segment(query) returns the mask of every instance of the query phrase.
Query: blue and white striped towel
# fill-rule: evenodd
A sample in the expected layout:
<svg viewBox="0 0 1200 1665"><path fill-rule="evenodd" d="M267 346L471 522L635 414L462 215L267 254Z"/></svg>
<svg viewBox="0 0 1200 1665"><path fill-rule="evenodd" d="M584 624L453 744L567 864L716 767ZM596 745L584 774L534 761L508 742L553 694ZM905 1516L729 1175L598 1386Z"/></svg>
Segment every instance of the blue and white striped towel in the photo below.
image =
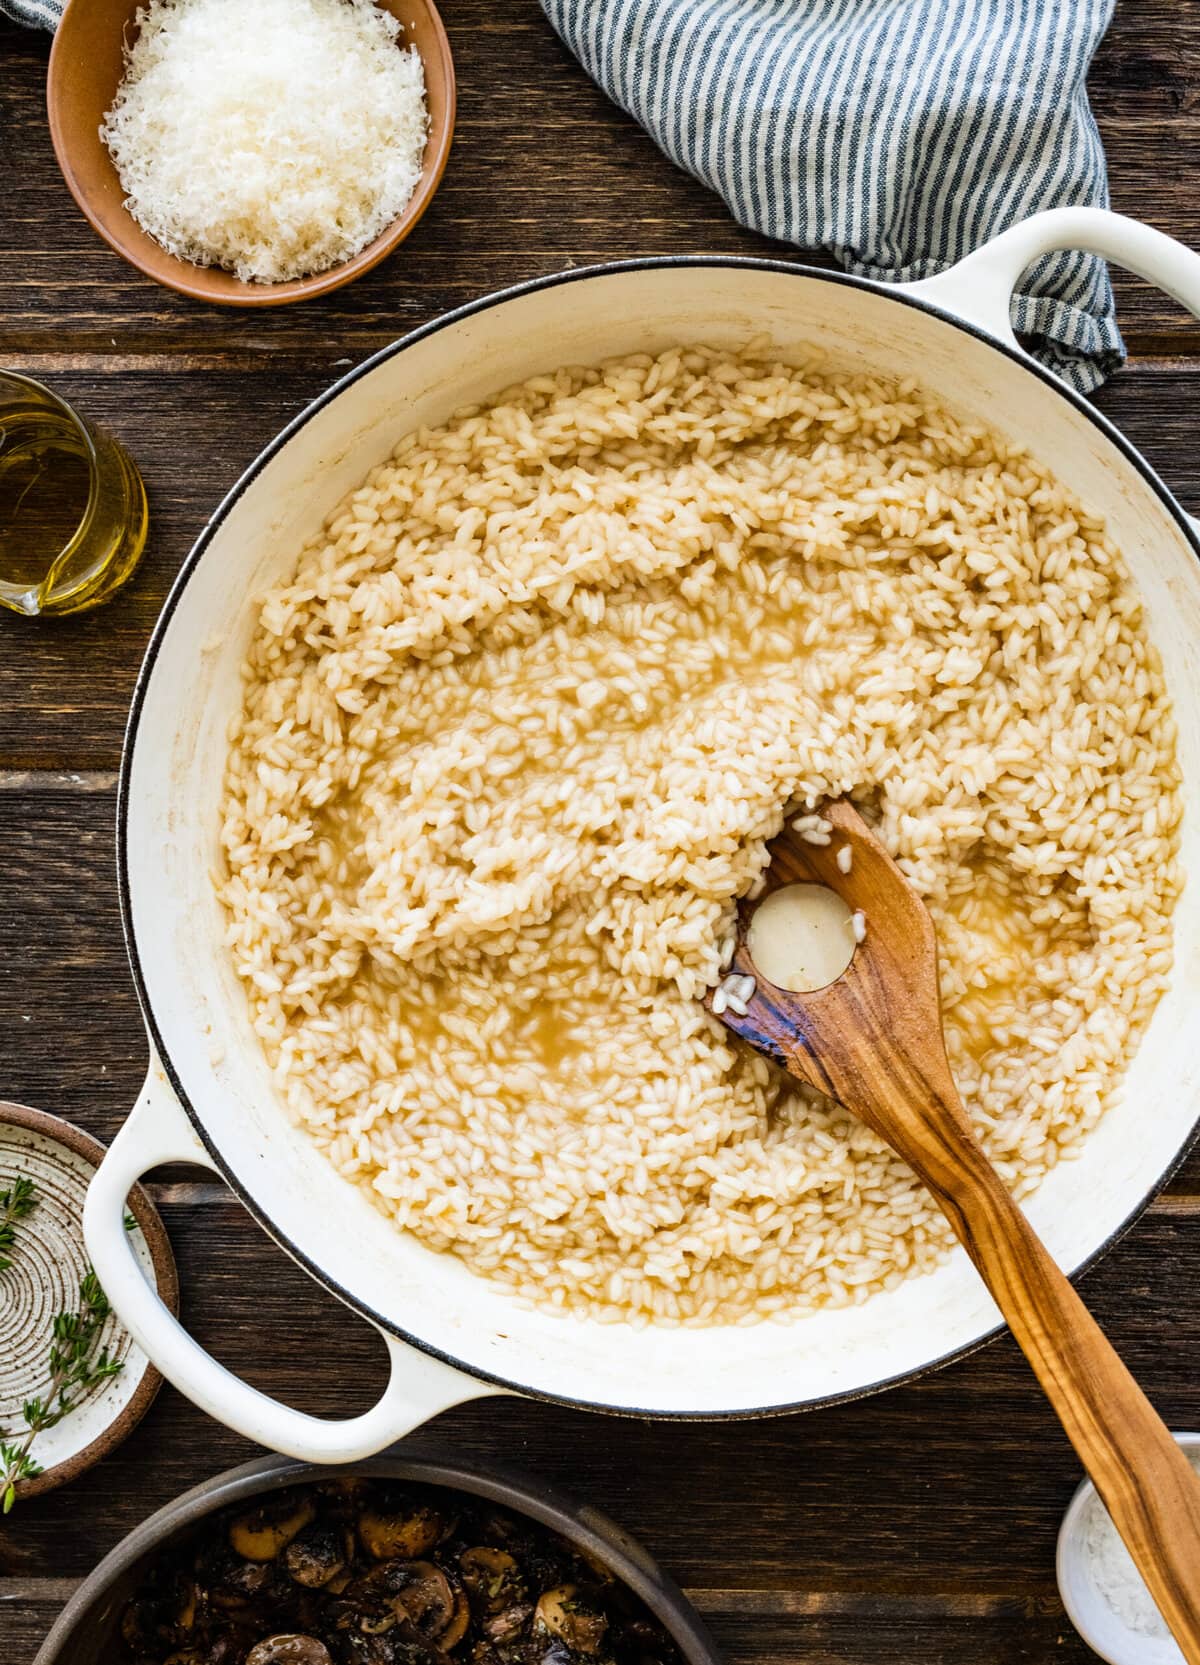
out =
<svg viewBox="0 0 1200 1665"><path fill-rule="evenodd" d="M66 0L0 0L0 18L6 17L17 23L54 31L61 17Z"/></svg>
<svg viewBox="0 0 1200 1665"><path fill-rule="evenodd" d="M670 159L721 194L739 223L800 248L825 250L849 271L885 281L917 280L938 273L1002 229L1038 210L1066 203L1108 206L1105 159L1085 91L1085 73L1112 14L1114 0L540 0L553 25L593 78L651 134ZM1086 392L1114 371L1124 358L1106 268L1096 257L1074 253L1045 258L1026 273L1014 302L1013 323L1045 363Z"/></svg>
<svg viewBox="0 0 1200 1665"><path fill-rule="evenodd" d="M1003 228L1038 210L1066 203L1108 206L1105 158L1085 93L1086 72L1116 0L540 0L552 23L592 76L647 129L672 160L720 193L740 223L800 248L825 250L851 272L887 281L916 280L939 272ZM1077 252L1047 257L1026 273L1013 304L1013 322L1043 361L1086 392L1118 367L1124 355L1106 270L1101 260ZM64 0L0 0L0 14L53 30Z"/></svg>

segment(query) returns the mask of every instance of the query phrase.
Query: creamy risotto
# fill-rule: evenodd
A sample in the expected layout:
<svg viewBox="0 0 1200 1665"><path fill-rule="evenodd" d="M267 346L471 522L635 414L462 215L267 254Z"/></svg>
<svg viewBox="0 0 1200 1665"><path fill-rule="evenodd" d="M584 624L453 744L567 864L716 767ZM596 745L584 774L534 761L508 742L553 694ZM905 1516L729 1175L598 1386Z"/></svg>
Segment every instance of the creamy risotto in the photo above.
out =
<svg viewBox="0 0 1200 1665"><path fill-rule="evenodd" d="M284 1103L341 1172L403 1228L524 1298L625 1321L734 1321L862 1300L942 1256L950 1230L903 1164L847 1112L803 1090L725 1034L697 1003L730 952L735 901L753 886L783 820L845 792L868 814L931 909L939 935L949 1057L991 1159L1020 1196L1078 1144L1103 1112L1168 976L1180 806L1172 720L1137 596L1104 529L1029 456L939 410L912 384L839 379L748 352L742 359L687 350L543 376L401 443L298 556L294 577L263 600L231 744L223 829L229 944Z"/></svg>

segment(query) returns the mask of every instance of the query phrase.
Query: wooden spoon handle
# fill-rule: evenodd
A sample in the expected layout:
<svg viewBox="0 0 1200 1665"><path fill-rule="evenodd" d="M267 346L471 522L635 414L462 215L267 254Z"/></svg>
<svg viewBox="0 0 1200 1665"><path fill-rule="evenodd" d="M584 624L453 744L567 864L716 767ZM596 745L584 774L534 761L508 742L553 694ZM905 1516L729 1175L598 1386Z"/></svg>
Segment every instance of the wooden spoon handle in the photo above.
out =
<svg viewBox="0 0 1200 1665"><path fill-rule="evenodd" d="M1200 1665L1200 1478L978 1147L971 1141L976 1159L965 1161L951 1188L932 1188L1008 1323L1102 1499L1189 1665Z"/></svg>
<svg viewBox="0 0 1200 1665"><path fill-rule="evenodd" d="M1200 1665L1200 1479L992 1169L964 1110L947 1059L940 1017L936 941L929 913L891 856L848 801L840 800L822 809L834 835L823 845L784 835L772 847L768 884L824 883L863 913L867 931L842 977L814 992L792 993L763 977L749 950L748 933L755 902L744 903L731 970L750 977L751 999L724 1006L723 1023L779 1065L855 1113L904 1158L943 1208L1013 1331L1189 1664Z"/></svg>

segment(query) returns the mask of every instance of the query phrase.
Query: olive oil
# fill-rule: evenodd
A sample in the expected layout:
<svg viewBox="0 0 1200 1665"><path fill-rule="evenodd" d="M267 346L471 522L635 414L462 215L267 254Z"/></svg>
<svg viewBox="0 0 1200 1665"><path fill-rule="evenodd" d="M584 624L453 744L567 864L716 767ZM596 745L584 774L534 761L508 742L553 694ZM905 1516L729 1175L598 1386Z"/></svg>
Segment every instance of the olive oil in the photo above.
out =
<svg viewBox="0 0 1200 1665"><path fill-rule="evenodd" d="M32 409L8 417L0 430L0 583L20 596L37 590L85 518L90 490L89 461L76 429L52 411Z"/></svg>
<svg viewBox="0 0 1200 1665"><path fill-rule="evenodd" d="M144 489L135 465L113 438L88 426L51 391L21 376L0 371L0 604L27 615L76 612L105 600L130 575L144 548L148 519Z"/></svg>

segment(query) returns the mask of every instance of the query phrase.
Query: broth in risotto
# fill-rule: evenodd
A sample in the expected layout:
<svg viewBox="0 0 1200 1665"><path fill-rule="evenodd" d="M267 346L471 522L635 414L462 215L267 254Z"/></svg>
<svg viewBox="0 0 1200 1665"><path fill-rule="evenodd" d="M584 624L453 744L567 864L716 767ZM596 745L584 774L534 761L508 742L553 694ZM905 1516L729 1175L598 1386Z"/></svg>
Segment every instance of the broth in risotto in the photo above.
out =
<svg viewBox="0 0 1200 1665"><path fill-rule="evenodd" d="M698 1004L732 948L736 901L754 886L784 820L847 793L871 820L931 910L939 938L948 1055L988 1156L1019 1196L1074 1150L1106 1108L1169 975L1181 806L1171 713L1136 591L1103 527L1024 451L949 416L912 384L843 376L691 348L544 375L400 443L298 556L293 577L262 600L229 758L223 830L230 947L284 1103L338 1169L400 1227L524 1298L610 1320L727 1322L860 1301L939 1260L950 1228L903 1163L860 1123L735 1042Z"/></svg>

